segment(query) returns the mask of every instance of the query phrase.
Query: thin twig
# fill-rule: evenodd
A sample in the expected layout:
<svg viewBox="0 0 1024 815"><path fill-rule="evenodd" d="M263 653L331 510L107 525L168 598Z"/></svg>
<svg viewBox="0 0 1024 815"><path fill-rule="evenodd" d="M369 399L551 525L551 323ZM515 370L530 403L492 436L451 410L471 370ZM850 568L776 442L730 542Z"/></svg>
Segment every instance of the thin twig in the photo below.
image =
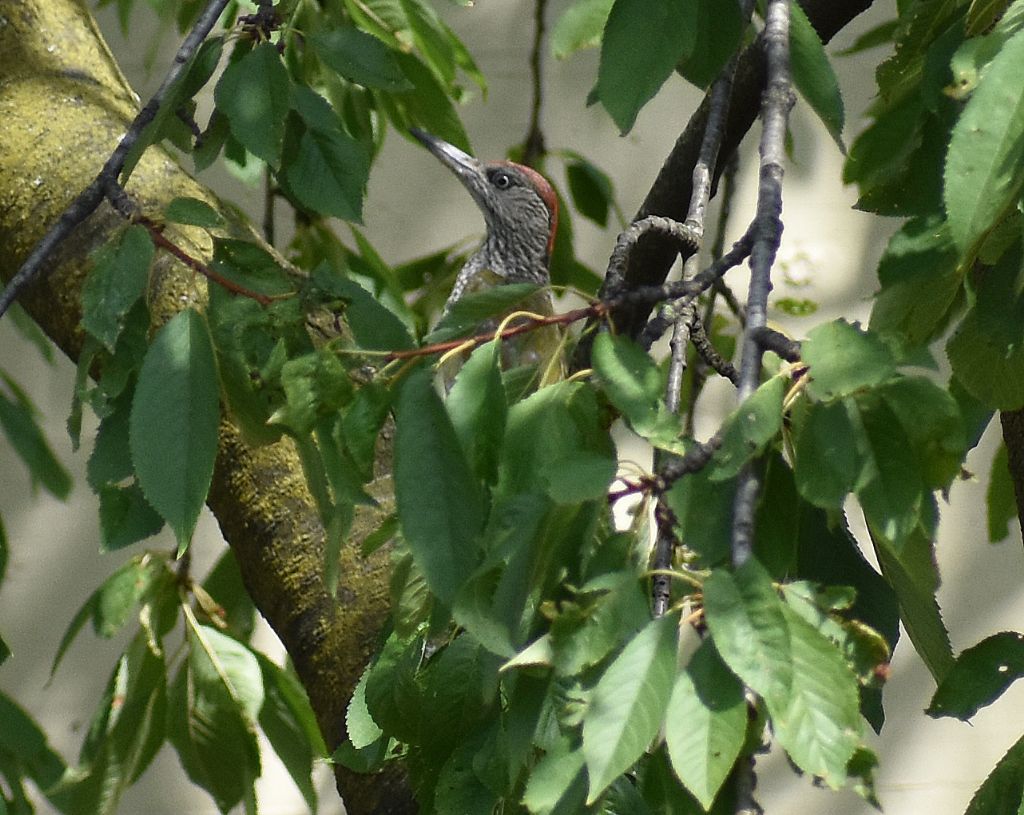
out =
<svg viewBox="0 0 1024 815"><path fill-rule="evenodd" d="M623 295L624 271L631 252L641 238L650 233L659 234L674 241L678 248L687 247L694 253L699 247L701 234L691 226L662 216L649 216L633 223L619 235L610 257L606 273L603 289L606 294L605 301L616 302L616 298ZM632 302L626 299L621 302Z"/></svg>
<svg viewBox="0 0 1024 815"><path fill-rule="evenodd" d="M722 357L710 341L703 323L698 315L694 313L690 325L690 335L695 349L705 363L722 376L726 378L736 386L740 375L733 364Z"/></svg>
<svg viewBox="0 0 1024 815"><path fill-rule="evenodd" d="M760 381L763 351L757 334L766 325L768 296L771 289L771 270L780 241L783 226L781 222L784 145L789 111L795 101L789 75L789 0L770 0L767 7L765 28L762 37L765 47L768 81L762 102L763 127L760 148L760 174L756 217L752 225L754 237L750 258L751 277L747 300L747 323L744 336L737 396L741 402L753 395ZM740 473L734 507L731 552L732 564L738 568L752 556L754 522L760 479L755 464L750 462Z"/></svg>
<svg viewBox="0 0 1024 815"><path fill-rule="evenodd" d="M136 144L147 126L152 122L171 89L187 69L200 45L206 38L229 0L210 0L176 54L167 75L154 95L138 113L119 143L96 177L68 206L53 225L39 241L0 295L0 318L27 286L49 270L43 265L55 249L73 230L96 210L108 193L111 183L116 184L129 153ZM127 183L129 173L119 183Z"/></svg>
<svg viewBox="0 0 1024 815"><path fill-rule="evenodd" d="M275 242L275 209L276 189L272 171L268 164L264 169L263 211L262 226L263 236L268 245L273 246Z"/></svg>
<svg viewBox="0 0 1024 815"><path fill-rule="evenodd" d="M532 93L530 121L524 145L522 161L525 165L533 167L546 152L545 142L540 123L543 100L543 67L542 58L547 0L535 0L534 13L534 34L530 57L530 65L532 85Z"/></svg>

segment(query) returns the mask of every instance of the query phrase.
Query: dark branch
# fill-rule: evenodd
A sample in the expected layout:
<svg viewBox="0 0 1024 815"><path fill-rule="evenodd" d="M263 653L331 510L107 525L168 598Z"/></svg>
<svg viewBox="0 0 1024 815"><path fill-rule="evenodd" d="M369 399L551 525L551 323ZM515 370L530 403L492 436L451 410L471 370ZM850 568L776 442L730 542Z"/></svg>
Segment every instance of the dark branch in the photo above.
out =
<svg viewBox="0 0 1024 815"><path fill-rule="evenodd" d="M533 167L546 152L545 142L540 122L543 99L543 76L542 53L545 30L545 17L547 0L535 0L534 13L534 36L530 56L530 66L532 86L531 115L522 158L523 164Z"/></svg>
<svg viewBox="0 0 1024 815"><path fill-rule="evenodd" d="M694 113L664 164L636 216L636 221L654 214L677 219L684 218L692 193L691 173L699 155L710 110L710 98L705 100L701 107ZM766 79L761 41L757 41L745 50L738 62L720 154L721 158L731 156L755 120L759 109L759 99ZM623 283L629 288L658 285L664 281L675 259L677 248L674 242L652 234L641 242L630 256ZM854 18L871 6L873 0L801 0L801 4L821 40L826 43ZM627 303L615 317L615 325L630 336L638 337L650 311L650 302ZM714 177L721 175L721 160Z"/></svg>
<svg viewBox="0 0 1024 815"><path fill-rule="evenodd" d="M782 185L785 138L789 111L795 101L789 74L789 0L770 0L767 8L765 28L761 38L765 48L768 73L768 85L762 101L762 134L760 146L760 176L756 214L752 229L754 237L750 258L751 277L747 296L747 318L738 384L738 397L741 402L753 395L760 382L763 351L757 337L767 322L767 303L771 285L771 270L781 238ZM760 481L754 464L748 464L740 473L734 507L731 553L733 565L740 566L752 556L754 518Z"/></svg>
<svg viewBox="0 0 1024 815"><path fill-rule="evenodd" d="M184 73L199 47L206 38L229 0L210 0L176 54L171 67L155 94L139 112L117 146L96 177L67 207L56 222L36 245L0 295L0 318L28 284L48 271L44 265L49 256L74 228L92 214L112 189L111 185L119 186L118 180L130 152L136 144L147 126L152 122L171 89ZM127 183L127 174L119 183Z"/></svg>

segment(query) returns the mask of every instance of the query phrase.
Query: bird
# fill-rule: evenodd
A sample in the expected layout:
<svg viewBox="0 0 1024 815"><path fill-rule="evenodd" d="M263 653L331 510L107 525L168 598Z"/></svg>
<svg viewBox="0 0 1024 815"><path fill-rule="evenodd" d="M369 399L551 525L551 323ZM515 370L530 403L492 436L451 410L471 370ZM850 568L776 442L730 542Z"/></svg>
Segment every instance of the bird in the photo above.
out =
<svg viewBox="0 0 1024 815"><path fill-rule="evenodd" d="M459 179L483 214L486 230L484 239L459 272L443 311L446 315L458 301L470 294L504 284L531 283L545 288L550 284L550 265L558 222L558 199L553 187L542 175L532 168L506 160L483 162L444 140L417 128L411 128L410 133ZM503 341L501 352L502 368L508 371L529 365L536 373L532 384L539 387L564 377L564 333L558 325L548 325ZM516 305L514 309L548 316L554 313L549 289L542 288ZM476 334L496 330L506 315L496 315L477 327ZM460 364L442 369L442 377L448 391Z"/></svg>

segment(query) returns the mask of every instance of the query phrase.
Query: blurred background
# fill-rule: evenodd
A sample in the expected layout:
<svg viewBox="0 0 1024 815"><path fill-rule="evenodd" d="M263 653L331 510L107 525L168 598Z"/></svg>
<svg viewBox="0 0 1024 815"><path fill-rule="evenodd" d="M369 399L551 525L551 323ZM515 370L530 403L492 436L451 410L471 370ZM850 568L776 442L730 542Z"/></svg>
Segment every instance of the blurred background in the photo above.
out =
<svg viewBox="0 0 1024 815"><path fill-rule="evenodd" d="M10 542L10 565L0 598L0 628L14 655L0 670L0 688L28 708L49 734L52 746L70 762L76 758L94 708L124 642L106 642L85 631L69 651L57 676L48 683L50 663L69 620L91 591L132 553L99 554L98 509L83 475L96 424L85 423L82 449L73 453L64 424L70 404L75 367L62 357L50 366L4 321L0 321L0 365L10 371L44 413L46 436L77 482L66 504L32 491L21 462L0 443L0 507ZM769 316L798 338L817 323L838 316L867 321L877 260L898 223L852 210L857 191L841 184L842 153L804 104L798 103L791 116L794 156L786 168L783 235L773 297L807 298L819 303L817 314L795 319L775 310ZM897 815L958 815L1003 753L1024 732L1024 682L968 724L927 718L923 712L934 689L932 678L905 639L897 649L885 695L887 720L882 736L869 738L880 759L876 791L885 811ZM997 631L1024 628L1024 550L1015 524L1008 539L991 546L987 541L984 499L991 459L1000 439L995 423L966 461L970 476L954 485L943 508L937 555L943 580L939 601L957 652ZM548 149L575 149L611 175L619 205L627 218L636 210L676 138L700 100L700 94L676 76L640 114L635 130L623 138L602 108L583 103L597 76L597 52L590 50L559 63L545 54L546 87L542 123ZM364 214L366 234L387 261L397 264L483 232L477 208L453 178L418 145L392 132L372 173ZM466 41L490 85L486 99L476 97L461 112L476 155L497 159L526 136L530 101L529 49L533 31L533 0L480 0L475 7L436 3L449 25ZM158 87L179 39L168 30L159 36L156 17L145 3L138 3L129 39L122 36L112 5L97 12L98 21L124 72L144 100ZM828 812L838 815L859 815L873 810L852 792L829 793L794 775L783 756L773 753L758 762L758 798L768 815ZM166 748L121 804L124 815L215 814L213 801L188 783L173 752ZM873 68L882 54L879 50L835 60L847 109L846 144L859 132L874 90ZM258 794L263 815L291 815L307 811L287 775L268 750ZM738 184L727 241L740 237L754 210L758 130L756 125L741 150ZM576 252L593 269L602 271L620 225L610 222L607 231L576 217ZM202 179L259 220L263 192L215 167ZM201 521L194 546L196 574L216 559L224 544L208 511ZM880 0L828 47L834 55L864 31L893 16L892 0ZM732 403L729 387L711 391L697 422L697 436L706 437ZM320 813L341 813L328 768L317 776L325 797ZM282 649L264 625L257 643L276 655ZM550 28L570 2L551 0L546 18ZM734 270L727 279L742 299L745 289L744 270ZM552 159L547 168L563 190L566 185L560 162ZM149 548L172 548L170 535L146 543Z"/></svg>

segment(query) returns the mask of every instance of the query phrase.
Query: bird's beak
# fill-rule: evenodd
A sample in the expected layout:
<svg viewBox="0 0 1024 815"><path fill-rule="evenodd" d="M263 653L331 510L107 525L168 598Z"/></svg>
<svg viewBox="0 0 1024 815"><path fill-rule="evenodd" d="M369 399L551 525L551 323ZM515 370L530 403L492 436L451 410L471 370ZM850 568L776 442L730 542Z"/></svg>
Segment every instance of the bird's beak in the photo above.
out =
<svg viewBox="0 0 1024 815"><path fill-rule="evenodd" d="M411 128L410 133L427 148L430 152L456 175L480 206L487 212L489 208L487 204L487 182L482 162L449 143L417 128Z"/></svg>

